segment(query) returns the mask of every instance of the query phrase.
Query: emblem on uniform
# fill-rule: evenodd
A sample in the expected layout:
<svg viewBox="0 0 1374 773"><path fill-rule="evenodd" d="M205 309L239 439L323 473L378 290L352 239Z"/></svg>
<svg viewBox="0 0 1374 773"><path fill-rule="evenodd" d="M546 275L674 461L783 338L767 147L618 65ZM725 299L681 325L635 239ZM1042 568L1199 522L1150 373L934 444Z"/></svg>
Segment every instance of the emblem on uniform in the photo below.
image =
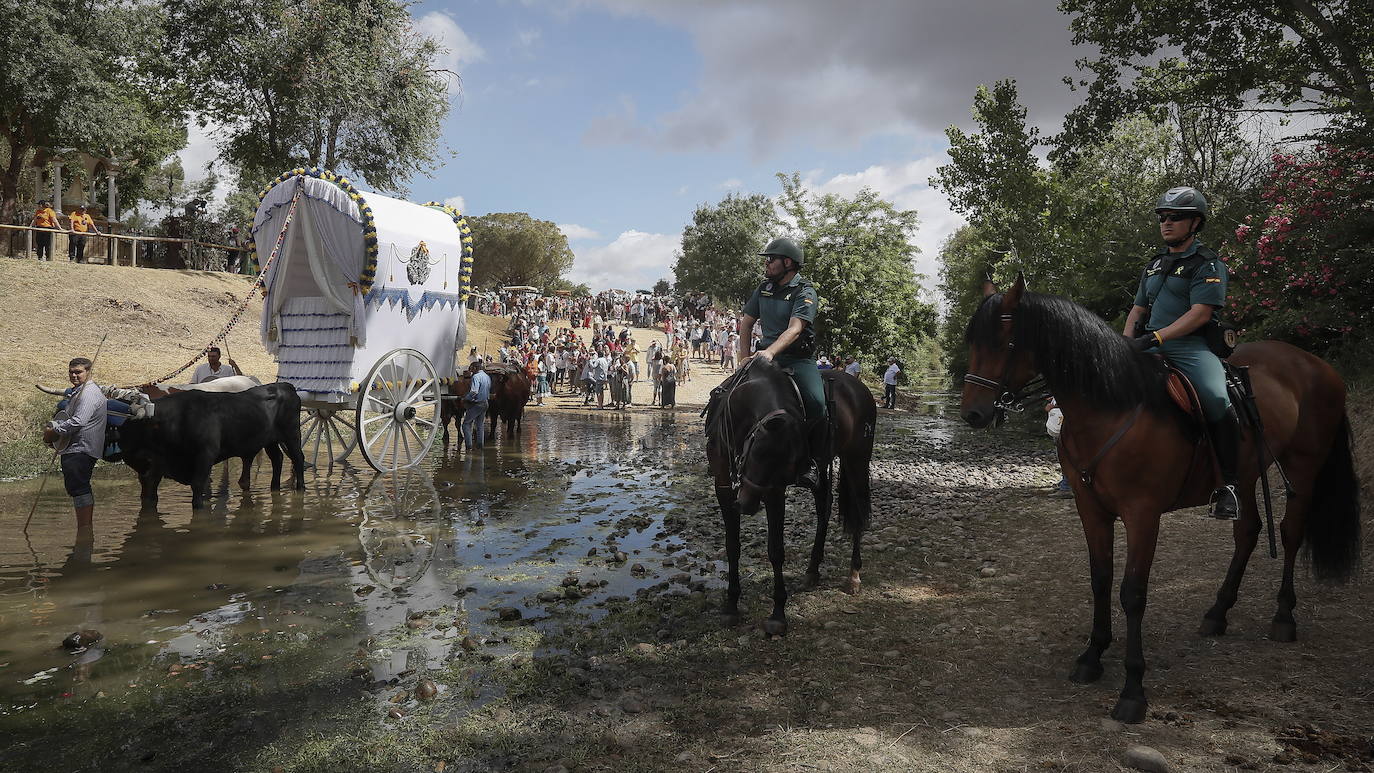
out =
<svg viewBox="0 0 1374 773"><path fill-rule="evenodd" d="M1174 272L1175 275L1181 275L1185 269L1187 267L1185 266L1179 266Z"/></svg>
<svg viewBox="0 0 1374 773"><path fill-rule="evenodd" d="M1222 280L1218 277L1207 277L1205 280L1206 283L1221 283Z"/></svg>

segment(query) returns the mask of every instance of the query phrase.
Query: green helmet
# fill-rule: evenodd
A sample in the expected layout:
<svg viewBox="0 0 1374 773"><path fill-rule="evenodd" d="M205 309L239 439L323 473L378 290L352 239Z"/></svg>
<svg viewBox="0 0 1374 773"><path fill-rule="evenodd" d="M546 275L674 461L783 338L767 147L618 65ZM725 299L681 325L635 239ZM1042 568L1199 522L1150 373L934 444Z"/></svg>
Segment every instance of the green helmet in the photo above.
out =
<svg viewBox="0 0 1374 773"><path fill-rule="evenodd" d="M1165 192L1160 198L1155 209L1156 213L1166 211L1193 212L1205 219L1209 213L1208 203L1204 195L1195 188L1185 186L1172 188Z"/></svg>
<svg viewBox="0 0 1374 773"><path fill-rule="evenodd" d="M799 266L804 265L803 250L791 239L784 237L779 237L771 240L758 254L762 256L778 256L792 259Z"/></svg>

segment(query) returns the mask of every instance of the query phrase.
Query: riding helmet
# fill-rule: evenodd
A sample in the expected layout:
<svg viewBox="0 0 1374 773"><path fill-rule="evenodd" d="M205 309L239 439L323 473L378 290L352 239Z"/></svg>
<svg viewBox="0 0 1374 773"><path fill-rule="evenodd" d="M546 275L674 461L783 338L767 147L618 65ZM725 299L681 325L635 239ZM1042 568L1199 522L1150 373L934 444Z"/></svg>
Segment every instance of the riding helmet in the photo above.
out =
<svg viewBox="0 0 1374 773"><path fill-rule="evenodd" d="M790 258L799 266L803 265L803 250L792 240L785 237L778 237L771 240L758 254L762 256L776 256Z"/></svg>
<svg viewBox="0 0 1374 773"><path fill-rule="evenodd" d="M1209 213L1208 203L1204 195L1195 188L1185 186L1172 188L1165 192L1160 198L1155 209L1156 213L1164 211L1194 212L1205 219Z"/></svg>

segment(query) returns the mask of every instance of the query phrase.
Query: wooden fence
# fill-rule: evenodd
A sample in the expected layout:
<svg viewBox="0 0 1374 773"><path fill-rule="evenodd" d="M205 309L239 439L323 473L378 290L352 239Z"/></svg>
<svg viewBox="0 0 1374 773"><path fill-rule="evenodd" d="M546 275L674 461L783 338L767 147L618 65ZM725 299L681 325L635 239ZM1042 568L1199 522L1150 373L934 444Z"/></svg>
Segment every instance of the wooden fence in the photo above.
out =
<svg viewBox="0 0 1374 773"><path fill-rule="evenodd" d="M145 244L179 244L186 248L186 268L205 270L226 270L230 253L238 252L242 261L247 259L248 248L189 239L106 233L88 233L85 257L87 262L120 265L137 266L140 252ZM69 231L46 229L29 226L0 224L0 233L5 234L6 252L11 257L37 257L35 233L44 232L52 234L52 255L67 260Z"/></svg>

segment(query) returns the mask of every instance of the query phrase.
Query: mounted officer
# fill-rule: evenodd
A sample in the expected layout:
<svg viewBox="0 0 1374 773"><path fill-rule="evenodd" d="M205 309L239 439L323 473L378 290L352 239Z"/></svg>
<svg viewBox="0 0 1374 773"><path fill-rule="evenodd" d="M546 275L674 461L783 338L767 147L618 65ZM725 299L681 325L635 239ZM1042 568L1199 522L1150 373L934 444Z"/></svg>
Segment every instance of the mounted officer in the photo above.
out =
<svg viewBox="0 0 1374 773"><path fill-rule="evenodd" d="M1237 460L1240 432L1237 414L1228 397L1222 362L1209 348L1203 335L1207 327L1217 323L1219 310L1225 306L1228 277L1227 268L1216 253L1197 238L1208 217L1208 202L1201 192L1191 187L1175 187L1162 194L1155 209L1165 248L1153 257L1142 273L1135 298L1123 331L1136 351L1159 349L1174 366L1185 373L1196 389L1214 445L1223 482L1213 495L1213 518L1232 520L1238 518Z"/></svg>
<svg viewBox="0 0 1374 773"><path fill-rule="evenodd" d="M803 250L791 239L782 237L771 240L759 254L763 257L765 278L742 308L742 318L738 324L740 361L744 362L750 355L750 343L755 322L759 322L762 330L760 349L752 356L771 361L789 373L799 390L806 417L811 461L808 469L799 476L797 485L813 489L817 486L816 459L823 451L827 424L824 392L815 356L816 338L814 328L818 299L813 285L798 274L804 263Z"/></svg>

